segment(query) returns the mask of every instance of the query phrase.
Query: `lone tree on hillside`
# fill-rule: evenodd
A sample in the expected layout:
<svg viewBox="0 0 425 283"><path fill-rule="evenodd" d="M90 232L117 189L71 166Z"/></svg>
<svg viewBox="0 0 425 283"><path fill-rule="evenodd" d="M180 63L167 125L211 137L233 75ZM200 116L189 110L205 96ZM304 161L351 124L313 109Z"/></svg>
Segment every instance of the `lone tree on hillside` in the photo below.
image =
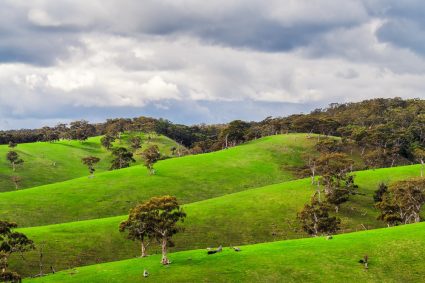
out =
<svg viewBox="0 0 425 283"><path fill-rule="evenodd" d="M8 145L9 148L13 148L17 147L17 143L16 143L12 141L10 141Z"/></svg>
<svg viewBox="0 0 425 283"><path fill-rule="evenodd" d="M354 176L350 174L354 162L345 153L324 153L316 160L317 171L321 176L319 180L323 186L326 199L328 203L334 205L336 213L338 213L340 205L348 200L350 195L356 194L358 186L354 182Z"/></svg>
<svg viewBox="0 0 425 283"><path fill-rule="evenodd" d="M14 253L21 253L29 251L36 249L35 248L33 241L27 238L27 236L21 233L13 231L13 229L17 228L17 224L5 221L0 221L0 265L1 273L0 277L1 281L10 282L20 282L20 276L16 273L8 270L8 264L10 256Z"/></svg>
<svg viewBox="0 0 425 283"><path fill-rule="evenodd" d="M129 167L131 162L135 162L135 160L133 157L133 153L128 151L126 148L120 147L118 148L114 148L112 152L112 154L115 158L112 160L112 164L111 165L110 170L120 169Z"/></svg>
<svg viewBox="0 0 425 283"><path fill-rule="evenodd" d="M108 150L110 150L112 148L112 144L115 140L116 139L112 136L110 135L107 135L103 136L100 140L100 141L103 147L107 149Z"/></svg>
<svg viewBox="0 0 425 283"><path fill-rule="evenodd" d="M137 149L141 148L142 144L142 140L141 137L135 136L130 139L130 145L134 153Z"/></svg>
<svg viewBox="0 0 425 283"><path fill-rule="evenodd" d="M9 151L6 157L7 159L10 163L12 167L13 171L16 171L16 165L22 164L24 162L20 157L18 153L14 151Z"/></svg>
<svg viewBox="0 0 425 283"><path fill-rule="evenodd" d="M423 205L425 204L425 178L418 178L414 179L400 181L390 185L389 189L383 193L381 200L374 205L381 211L378 219L386 222L388 226L400 224L407 224L421 221L420 213Z"/></svg>
<svg viewBox="0 0 425 283"><path fill-rule="evenodd" d="M304 231L310 235L314 236L318 236L320 234L332 234L336 233L339 229L340 219L335 217L331 217L329 214L331 207L325 202L321 202L317 197L316 193L312 198L310 204L305 204L303 209L298 213L297 218L300 222Z"/></svg>
<svg viewBox="0 0 425 283"><path fill-rule="evenodd" d="M89 172L91 176L94 176L95 169L94 167L100 160L100 158L93 156L89 156L81 159L82 163L88 167Z"/></svg>
<svg viewBox="0 0 425 283"><path fill-rule="evenodd" d="M142 156L144 160L144 165L148 168L150 175L156 174L155 173L155 171L153 167L156 162L160 159L161 155L159 151L159 149L157 145L152 145L145 150L143 151Z"/></svg>
<svg viewBox="0 0 425 283"><path fill-rule="evenodd" d="M11 180L14 184L15 185L15 189L18 190L19 188L19 184L20 184L22 180L23 179L19 176L13 175L15 176L11 176Z"/></svg>
<svg viewBox="0 0 425 283"><path fill-rule="evenodd" d="M179 222L183 222L186 215L182 208L180 207L176 197L170 196L164 196L160 197L154 197L144 203L139 205L130 211L129 218L120 224L120 231L128 231L128 238L141 241L142 245L142 257L145 253L146 249L146 239L154 239L161 243L162 256L161 263L165 265L169 264L170 262L167 257L167 246L173 246L172 237L182 229L177 224Z"/></svg>

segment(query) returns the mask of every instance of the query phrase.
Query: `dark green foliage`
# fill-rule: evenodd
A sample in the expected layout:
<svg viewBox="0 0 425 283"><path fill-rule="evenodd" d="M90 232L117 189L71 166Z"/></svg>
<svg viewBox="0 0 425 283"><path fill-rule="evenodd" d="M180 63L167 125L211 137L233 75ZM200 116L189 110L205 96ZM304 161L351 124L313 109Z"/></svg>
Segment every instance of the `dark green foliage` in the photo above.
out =
<svg viewBox="0 0 425 283"><path fill-rule="evenodd" d="M315 147L317 151L324 153L327 153L338 152L342 151L342 145L341 141L334 138L321 138L317 143Z"/></svg>
<svg viewBox="0 0 425 283"><path fill-rule="evenodd" d="M110 169L111 170L126 168L130 166L130 163L135 162L135 160L133 157L133 153L128 151L127 149L122 147L118 147L113 149L112 154L114 157Z"/></svg>
<svg viewBox="0 0 425 283"><path fill-rule="evenodd" d="M10 147L8 148L13 148L17 147L17 144L15 142L11 141L10 141L8 145Z"/></svg>
<svg viewBox="0 0 425 283"><path fill-rule="evenodd" d="M381 211L378 219L383 221L390 225L406 224L420 222L421 218L420 214L422 207L425 203L425 178L416 178L407 180L399 181L391 185L389 189L382 195L381 200L374 205Z"/></svg>
<svg viewBox="0 0 425 283"><path fill-rule="evenodd" d="M17 228L17 224L15 223L4 221L0 221L0 270L1 268L0 280L3 280L5 282L20 282L20 278L18 274L8 271L8 261L10 256L14 253L21 253L32 250L35 248L33 241L29 239L23 234L18 232L12 231Z"/></svg>
<svg viewBox="0 0 425 283"><path fill-rule="evenodd" d="M12 271L7 271L9 270L2 272L0 275L0 282L21 283L19 282L22 282L21 276L17 273Z"/></svg>
<svg viewBox="0 0 425 283"><path fill-rule="evenodd" d="M24 160L22 160L17 152L13 151L9 151L6 157L6 158L11 164L13 171L17 170L16 169L16 165L18 165L24 163Z"/></svg>
<svg viewBox="0 0 425 283"><path fill-rule="evenodd" d="M324 153L316 160L317 171L321 176L319 180L323 186L327 203L334 205L336 212L338 212L340 205L348 200L350 195L356 194L358 186L354 182L354 176L349 174L354 162L346 154L340 153Z"/></svg>
<svg viewBox="0 0 425 283"><path fill-rule="evenodd" d="M381 202L385 193L387 193L388 189L388 186L384 183L381 182L378 187L378 188L374 193L373 198L375 203Z"/></svg>
<svg viewBox="0 0 425 283"><path fill-rule="evenodd" d="M303 230L310 235L316 236L322 234L333 234L337 232L340 228L339 226L341 222L339 218L333 217L329 214L331 209L329 205L325 202L320 202L317 197L317 195L312 197L310 204L305 204L303 209L298 213L297 218L300 222Z"/></svg>
<svg viewBox="0 0 425 283"><path fill-rule="evenodd" d="M130 211L128 219L120 224L120 231L128 231L128 238L134 240L139 240L142 244L142 256L145 256L145 238L154 239L161 243L162 253L161 264L169 264L169 260L167 258L167 246L173 245L172 237L182 229L176 225L179 222L183 222L186 215L182 208L180 207L176 198L172 196L163 196L161 197L154 197L144 203L139 205Z"/></svg>
<svg viewBox="0 0 425 283"><path fill-rule="evenodd" d="M230 122L227 127L222 130L220 134L220 138L224 143L224 147L226 148L229 146L234 146L246 140L246 135L250 126L250 124L246 122L240 120L236 120L231 122Z"/></svg>
<svg viewBox="0 0 425 283"><path fill-rule="evenodd" d="M159 149L157 145L151 145L153 146L149 146L146 150L143 151L142 156L144 159L144 164L148 169L151 175L155 173L153 166L156 162L160 159L161 155L159 151Z"/></svg>
<svg viewBox="0 0 425 283"><path fill-rule="evenodd" d="M112 144L115 140L115 137L114 137L110 135L106 135L102 137L100 141L103 147L107 149L108 150L110 150L112 148Z"/></svg>
<svg viewBox="0 0 425 283"><path fill-rule="evenodd" d="M141 137L137 136L130 138L130 146L132 149L134 153L137 149L141 148L142 144L142 140Z"/></svg>
<svg viewBox="0 0 425 283"><path fill-rule="evenodd" d="M90 137L95 135L96 134L96 130L94 126L87 121L83 120L79 121L75 121L70 123L70 128L68 134L70 138L75 140L84 141L88 139Z"/></svg>
<svg viewBox="0 0 425 283"><path fill-rule="evenodd" d="M90 174L93 175L95 171L94 165L95 166L99 161L100 163L100 158L93 156L87 156L89 157L82 158L82 163L87 166Z"/></svg>

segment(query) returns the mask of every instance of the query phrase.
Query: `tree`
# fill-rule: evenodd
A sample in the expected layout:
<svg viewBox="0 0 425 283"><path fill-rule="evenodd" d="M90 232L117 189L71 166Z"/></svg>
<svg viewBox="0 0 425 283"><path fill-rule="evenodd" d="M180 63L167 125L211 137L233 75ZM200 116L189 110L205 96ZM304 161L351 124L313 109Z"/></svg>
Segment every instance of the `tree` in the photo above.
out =
<svg viewBox="0 0 425 283"><path fill-rule="evenodd" d="M127 149L122 147L118 147L113 149L112 154L115 158L112 160L112 164L111 165L110 170L120 169L129 167L131 162L135 162L135 160L133 157L133 153L128 151Z"/></svg>
<svg viewBox="0 0 425 283"><path fill-rule="evenodd" d="M108 150L110 150L112 148L112 144L115 140L116 139L112 136L110 135L107 135L103 136L100 140L101 143L103 147L104 147Z"/></svg>
<svg viewBox="0 0 425 283"><path fill-rule="evenodd" d="M14 175L16 176L11 176L11 180L14 184L15 185L15 189L18 190L20 182L22 181L22 178L19 176L18 176Z"/></svg>
<svg viewBox="0 0 425 283"><path fill-rule="evenodd" d="M373 198L375 203L378 203L382 201L383 200L383 196L387 193L388 189L388 186L384 183L382 182L378 185L378 189L374 192L374 194Z"/></svg>
<svg viewBox="0 0 425 283"><path fill-rule="evenodd" d="M310 235L316 236L320 234L331 234L336 233L339 229L340 219L329 215L330 207L326 202L321 202L317 197L316 193L312 198L310 204L305 204L303 209L297 214L297 218L301 224L303 230Z"/></svg>
<svg viewBox="0 0 425 283"><path fill-rule="evenodd" d="M425 150L417 147L417 148L414 149L413 153L415 157L416 160L421 163L421 172L420 170L421 177L424 177L425 158Z"/></svg>
<svg viewBox="0 0 425 283"><path fill-rule="evenodd" d="M11 164L13 171L16 171L16 165L21 164L24 162L20 157L18 153L14 151L9 151L6 157L7 159Z"/></svg>
<svg viewBox="0 0 425 283"><path fill-rule="evenodd" d="M388 225L407 224L421 221L420 213L422 207L425 203L425 179L421 178L411 179L397 182L391 185L388 190L382 196L382 200L374 205L381 211L377 219L387 222Z"/></svg>
<svg viewBox="0 0 425 283"><path fill-rule="evenodd" d="M94 167L100 160L100 158L93 156L87 156L89 157L82 158L82 163L88 167L89 172L91 176L94 176L95 169Z"/></svg>
<svg viewBox="0 0 425 283"><path fill-rule="evenodd" d="M340 205L348 200L350 195L355 194L358 187L354 182L354 176L349 175L354 162L345 153L325 153L318 158L316 164L318 172L321 176L319 180L324 187L324 192L328 203L333 204L337 213Z"/></svg>
<svg viewBox="0 0 425 283"><path fill-rule="evenodd" d="M153 197L148 201L139 205L131 211L128 219L120 224L120 231L128 231L128 235L130 239L142 241L142 250L146 251L144 247L146 239L155 239L161 244L162 256L161 263L165 265L169 264L170 262L167 257L167 247L173 244L172 237L182 229L177 224L184 221L186 214L180 206L176 198L172 196L164 196L160 197Z"/></svg>
<svg viewBox="0 0 425 283"><path fill-rule="evenodd" d="M224 128L220 134L221 139L224 139L224 147L227 148L230 144L230 146L234 146L240 143L245 141L245 135L246 135L250 125L246 122L240 120L236 120L231 122L230 122L226 128Z"/></svg>
<svg viewBox="0 0 425 283"><path fill-rule="evenodd" d="M7 270L10 256L14 253L21 253L33 250L35 247L33 241L27 238L25 234L13 231L13 229L17 228L17 224L5 221L0 221L0 267L2 271L2 274L0 278L7 278L11 276L18 277L16 273Z"/></svg>
<svg viewBox="0 0 425 283"><path fill-rule="evenodd" d="M71 138L74 139L78 140L82 142L88 139L88 137L93 136L95 133L95 127L92 125L88 123L90 122L83 120L79 121L75 121L70 123L70 131L69 133Z"/></svg>
<svg viewBox="0 0 425 283"><path fill-rule="evenodd" d="M17 144L15 142L11 141L10 141L8 145L9 148L13 148L17 147Z"/></svg>
<svg viewBox="0 0 425 283"><path fill-rule="evenodd" d="M134 208L130 210L128 219L120 223L119 230L121 232L127 232L127 238L134 241L140 241L141 247L141 256L146 258L147 254L147 248L150 244L150 240L154 239L154 233L152 217L150 213L151 207L145 203L138 205Z"/></svg>
<svg viewBox="0 0 425 283"><path fill-rule="evenodd" d="M141 148L142 144L142 140L141 137L137 136L130 138L130 145L134 153L137 149Z"/></svg>
<svg viewBox="0 0 425 283"><path fill-rule="evenodd" d="M144 165L148 168L150 175L155 174L155 169L154 171L153 165L160 159L161 155L159 151L159 149L157 145L153 145L144 150L142 154L142 155L144 159Z"/></svg>

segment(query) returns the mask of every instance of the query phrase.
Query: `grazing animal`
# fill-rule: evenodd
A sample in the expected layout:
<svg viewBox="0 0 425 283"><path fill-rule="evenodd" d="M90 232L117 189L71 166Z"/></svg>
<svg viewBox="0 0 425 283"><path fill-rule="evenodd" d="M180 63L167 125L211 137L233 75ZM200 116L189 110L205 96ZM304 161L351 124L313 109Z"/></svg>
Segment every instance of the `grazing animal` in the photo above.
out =
<svg viewBox="0 0 425 283"><path fill-rule="evenodd" d="M145 277L148 277L149 276L149 272L145 269L143 273L144 278Z"/></svg>
<svg viewBox="0 0 425 283"><path fill-rule="evenodd" d="M327 235L326 240L330 240L334 238L332 236L328 236Z"/></svg>
<svg viewBox="0 0 425 283"><path fill-rule="evenodd" d="M222 245L221 245L215 250L210 249L212 248L207 248L207 253L208 255L217 253L222 251Z"/></svg>
<svg viewBox="0 0 425 283"><path fill-rule="evenodd" d="M364 258L359 260L359 263L364 264L365 269L368 269L368 255L365 255Z"/></svg>
<svg viewBox="0 0 425 283"><path fill-rule="evenodd" d="M233 247L234 251L239 252L242 250L238 247Z"/></svg>

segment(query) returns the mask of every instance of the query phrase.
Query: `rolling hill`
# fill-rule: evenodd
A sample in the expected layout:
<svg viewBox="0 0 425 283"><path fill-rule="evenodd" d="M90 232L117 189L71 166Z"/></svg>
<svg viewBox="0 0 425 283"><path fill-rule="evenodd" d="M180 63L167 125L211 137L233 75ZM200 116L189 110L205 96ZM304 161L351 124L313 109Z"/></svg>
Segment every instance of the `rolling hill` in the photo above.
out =
<svg viewBox="0 0 425 283"><path fill-rule="evenodd" d="M188 215L184 224L185 230L175 237L176 246L173 250L184 250L202 248L209 246L250 244L263 242L308 237L305 233L298 230L298 224L294 221L296 214L309 199L313 191L309 179L302 179L244 191L185 205L184 208ZM127 240L118 231L118 224L127 216L123 215L116 217L21 229L27 236L44 245L44 254L46 267L52 265L58 270L78 266L134 257L139 254L139 249L137 244ZM356 172L356 182L359 186L360 195L353 196L350 201L342 206L339 215L343 220L343 232L349 232L382 227L386 224L376 220L377 212L373 207L372 195L379 182L391 182L419 175L419 165L389 168ZM27 260L23 266L21 262L12 267L25 275L35 274L38 270L38 254L34 252L26 256ZM151 253L159 250L151 248Z"/></svg>
<svg viewBox="0 0 425 283"><path fill-rule="evenodd" d="M89 178L85 177L24 190L2 193L0 199L0 218L17 222L22 227L35 226L107 217L125 214L134 205L153 196L169 194L177 196L183 204L207 199L252 188L294 179L293 169L304 164L302 156L313 150L316 139L309 139L306 134L291 134L267 137L243 145L213 153L181 157L161 161L155 166L157 173L151 177L144 166L134 166L129 168L97 174L95 178Z"/></svg>
<svg viewBox="0 0 425 283"><path fill-rule="evenodd" d="M6 159L6 155L10 148L6 145L0 145L0 192L10 191L14 191L15 187L10 177L16 175L22 178L19 189L34 187L68 180L88 175L88 170L81 162L81 158L91 155L98 156L101 160L96 167L97 172L105 172L110 168L111 154L101 146L100 141L101 137L93 137L83 142L72 140L63 140L51 143L47 142L39 142L35 143L19 144L14 150L19 153L24 162L23 166L18 166L16 172L13 172L9 163ZM150 139L149 144L157 144L163 154L167 156L171 155L170 147L178 145L174 141L164 136L155 135L151 134L152 138ZM133 133L131 134L123 134L121 142L116 141L114 145L128 147L128 140L130 135L136 135L141 136L144 142L142 150L148 146L146 134ZM141 163L140 157L136 157L137 164Z"/></svg>
<svg viewBox="0 0 425 283"><path fill-rule="evenodd" d="M144 280L156 282L422 282L425 275L425 271L423 267L423 255L425 251L425 223L419 223L410 225L345 234L334 236L331 241L321 237L260 244L241 247L241 252L236 252L226 247L223 252L213 255L207 255L206 250L194 250L170 254L172 265L165 267L161 265L159 255L152 256L142 259L134 259L89 266L65 271L37 279L30 279L23 281L39 283L58 282L64 283L73 282L118 282L138 282L144 279L142 274L144 269L149 270L150 276ZM370 267L366 270L358 261L368 254Z"/></svg>

